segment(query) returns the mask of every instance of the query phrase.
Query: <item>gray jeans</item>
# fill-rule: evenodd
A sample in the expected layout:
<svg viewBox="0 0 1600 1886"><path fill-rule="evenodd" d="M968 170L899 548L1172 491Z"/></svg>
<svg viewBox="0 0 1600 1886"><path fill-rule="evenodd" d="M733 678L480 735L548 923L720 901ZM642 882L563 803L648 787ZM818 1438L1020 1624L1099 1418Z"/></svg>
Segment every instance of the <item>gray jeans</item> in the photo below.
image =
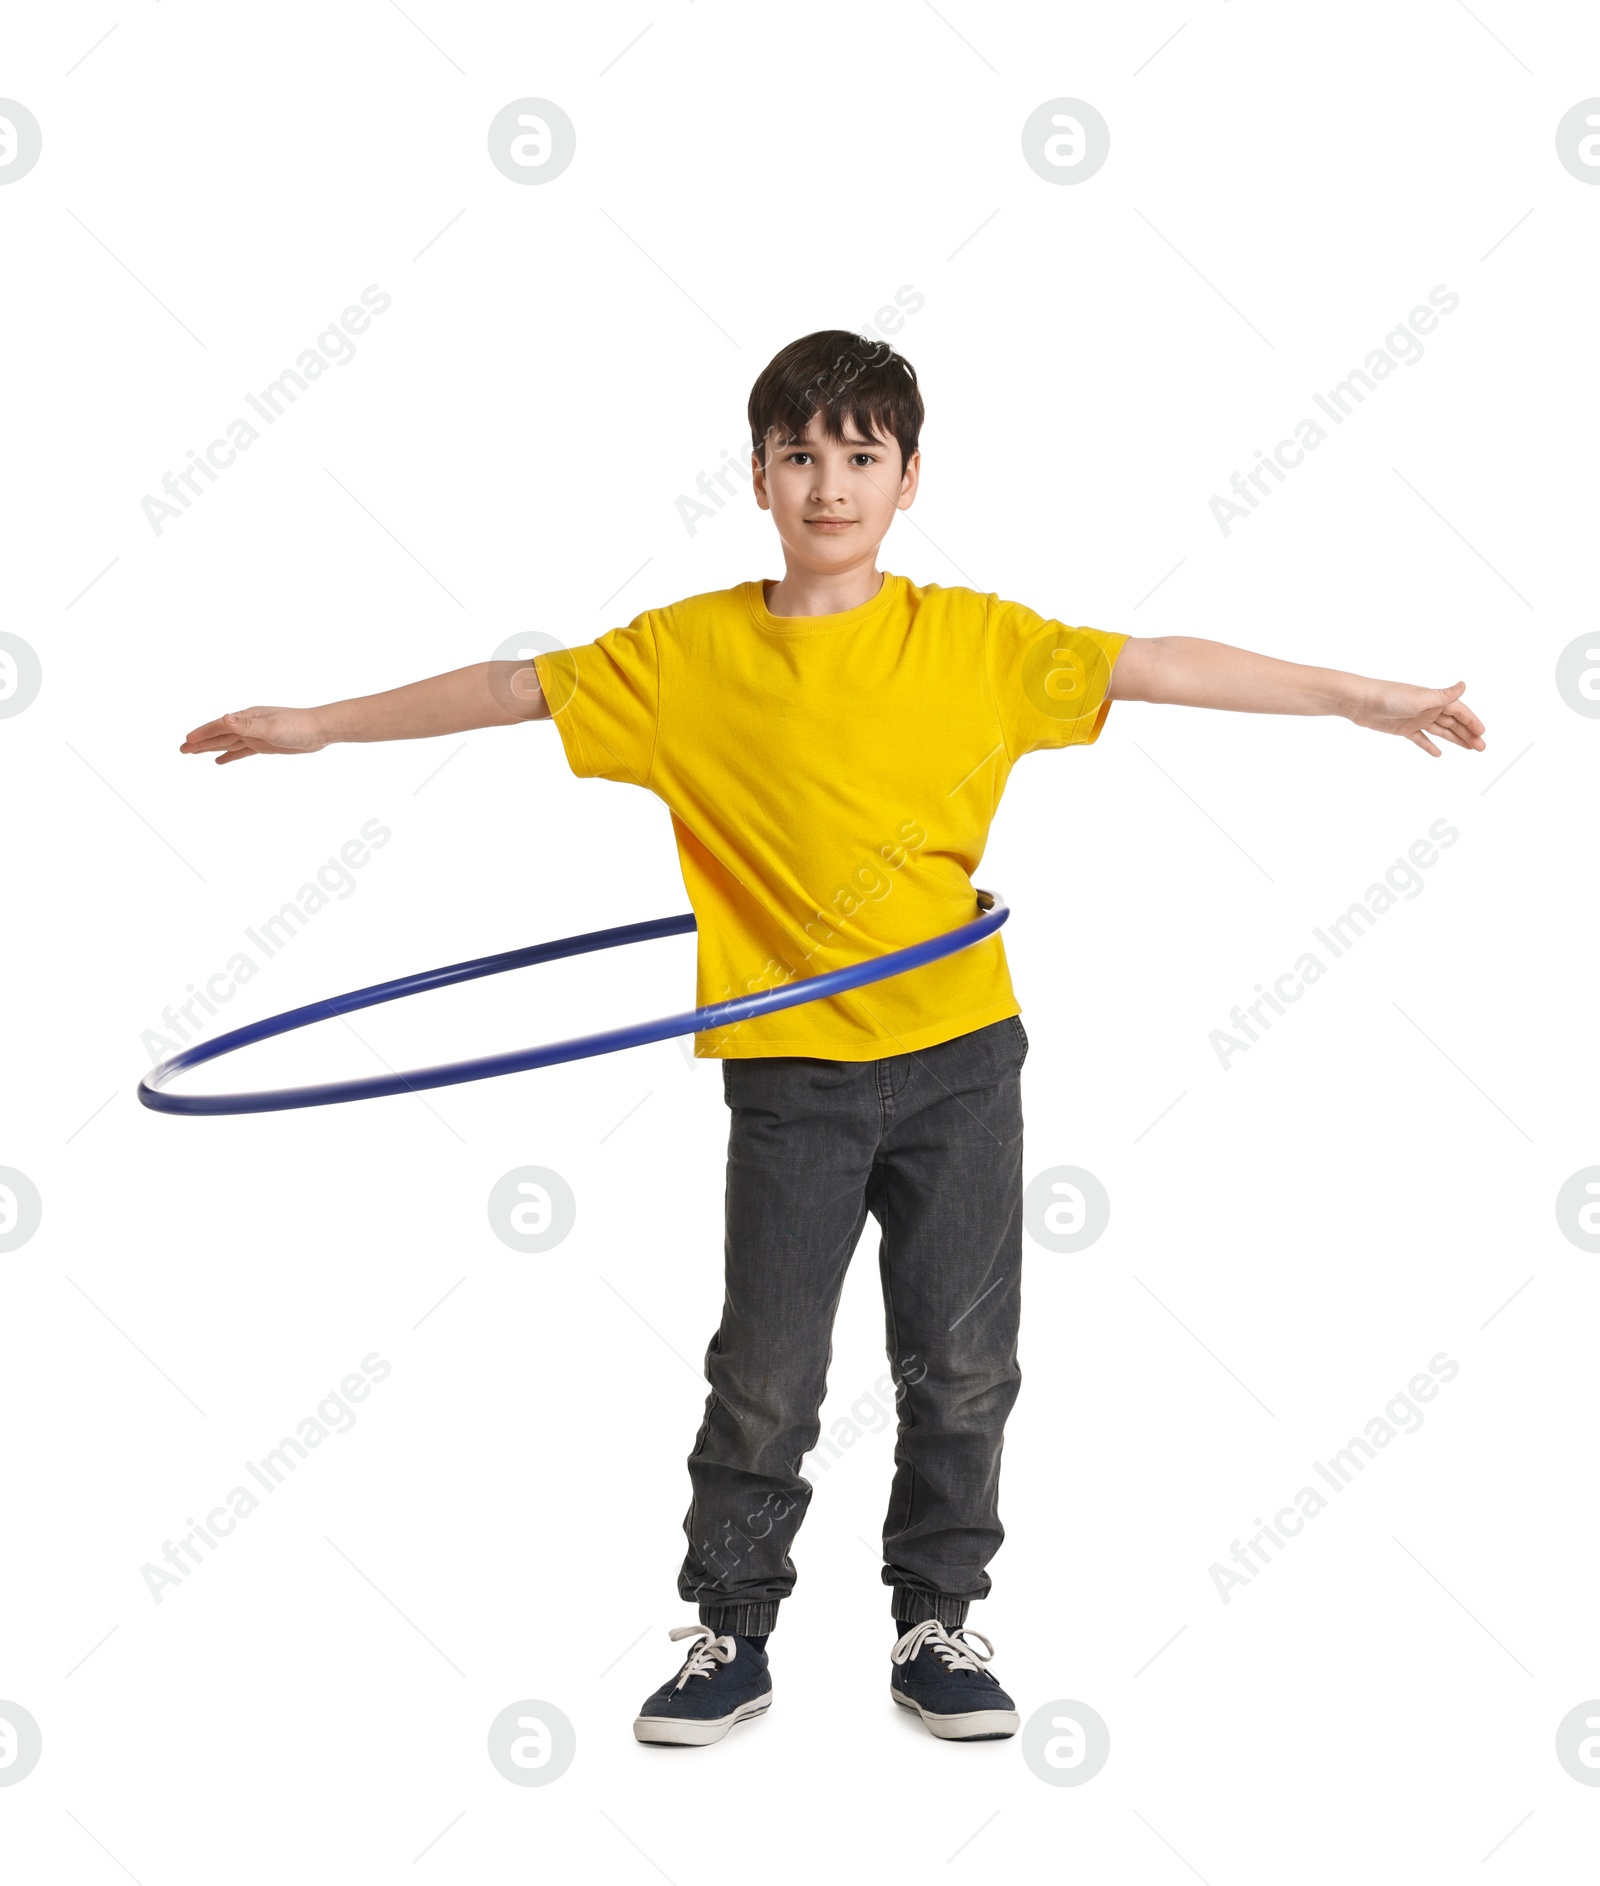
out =
<svg viewBox="0 0 1600 1886"><path fill-rule="evenodd" d="M688 1466L694 1495L683 1525L689 1546L678 1590L711 1629L750 1635L770 1631L797 1578L789 1553L813 1492L799 1465L818 1441L835 1317L846 1271L870 1210L878 1222L887 1347L899 1407L895 1471L882 1541L893 1616L910 1622L936 1617L953 1628L991 1588L985 1567L1004 1539L996 1505L1004 1425L1021 1385L1017 1357L1022 1229L1021 1070L1029 1042L1014 1016L924 1050L860 1063L801 1057L736 1058L722 1063L731 1121L727 1170L724 1311L704 1362L711 1393Z"/></svg>

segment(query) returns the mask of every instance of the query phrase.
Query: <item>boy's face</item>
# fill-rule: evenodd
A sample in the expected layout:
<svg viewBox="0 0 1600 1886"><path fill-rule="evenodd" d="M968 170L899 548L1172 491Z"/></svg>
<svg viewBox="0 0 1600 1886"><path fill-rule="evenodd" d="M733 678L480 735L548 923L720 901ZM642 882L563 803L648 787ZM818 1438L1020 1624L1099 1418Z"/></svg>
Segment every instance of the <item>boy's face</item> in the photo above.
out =
<svg viewBox="0 0 1600 1886"><path fill-rule="evenodd" d="M752 453L753 484L758 504L772 513L790 565L821 571L843 568L873 558L897 511L908 509L916 493L920 464L920 450L902 468L898 443L894 439L862 438L849 431L843 442L826 438L819 413L813 415L799 440L784 440L776 430L768 433L766 467L762 467L759 454Z"/></svg>

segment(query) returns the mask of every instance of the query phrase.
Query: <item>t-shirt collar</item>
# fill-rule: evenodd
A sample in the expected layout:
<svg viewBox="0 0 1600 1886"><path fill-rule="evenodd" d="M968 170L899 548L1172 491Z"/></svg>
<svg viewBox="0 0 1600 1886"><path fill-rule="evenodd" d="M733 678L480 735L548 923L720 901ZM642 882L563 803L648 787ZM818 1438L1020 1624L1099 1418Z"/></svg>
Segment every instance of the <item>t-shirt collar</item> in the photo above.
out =
<svg viewBox="0 0 1600 1886"><path fill-rule="evenodd" d="M904 579L885 570L877 593L866 601L848 610L815 616L781 616L773 614L766 604L763 579L753 579L744 585L745 598L752 619L759 628L775 634L798 634L823 633L855 627L872 621L888 610L899 597Z"/></svg>

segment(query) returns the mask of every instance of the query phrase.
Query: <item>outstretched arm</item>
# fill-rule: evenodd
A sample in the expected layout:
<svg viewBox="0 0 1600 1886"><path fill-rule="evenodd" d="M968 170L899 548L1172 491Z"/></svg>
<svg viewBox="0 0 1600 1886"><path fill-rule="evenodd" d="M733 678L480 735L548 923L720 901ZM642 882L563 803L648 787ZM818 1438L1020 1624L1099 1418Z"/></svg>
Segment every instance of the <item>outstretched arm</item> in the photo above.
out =
<svg viewBox="0 0 1600 1886"><path fill-rule="evenodd" d="M216 753L218 765L256 754L310 753L332 743L422 738L551 716L534 668L525 662L496 661L480 663L381 693L308 709L257 706L227 714L190 732L179 749L187 753Z"/></svg>
<svg viewBox="0 0 1600 1886"><path fill-rule="evenodd" d="M1474 750L1484 750L1483 724L1462 699L1464 681L1442 690L1383 680L1332 669L1297 664L1210 640L1176 636L1128 639L1116 659L1108 692L1110 698L1265 713L1344 716L1359 726L1403 736L1435 757L1441 752L1428 735Z"/></svg>

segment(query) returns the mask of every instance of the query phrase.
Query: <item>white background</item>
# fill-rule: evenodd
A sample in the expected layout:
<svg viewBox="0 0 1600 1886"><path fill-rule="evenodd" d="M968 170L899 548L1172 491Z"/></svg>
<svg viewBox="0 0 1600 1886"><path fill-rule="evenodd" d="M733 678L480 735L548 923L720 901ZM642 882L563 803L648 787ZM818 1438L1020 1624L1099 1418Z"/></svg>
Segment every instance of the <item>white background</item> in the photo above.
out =
<svg viewBox="0 0 1600 1886"><path fill-rule="evenodd" d="M1558 1187L1593 1162L1593 721L1557 694L1555 658L1593 623L1596 224L1600 198L1556 161L1556 122L1600 87L1600 19L1578 6L1159 4L1106 8L886 4L823 12L733 5L127 4L13 14L0 82L44 127L39 165L1 195L6 627L39 651L43 692L0 730L10 920L0 1158L39 1187L42 1229L0 1262L1 1692L42 1724L43 1761L0 1801L6 1873L17 1881L651 1878L1098 1877L1152 1882L1586 1877L1600 1799L1556 1762L1556 1723L1600 1690L1593 1505L1595 1264L1556 1224ZM1111 1193L1110 1230L1076 1257L1027 1247L1022 1395L1008 1433L994 1596L972 1613L1023 1713L1078 1699L1106 1718L1112 1757L1087 1786L1047 1787L1012 1743L942 1746L887 1699L891 1623L876 1554L893 1437L877 1431L822 1473L774 1651L772 1715L699 1754L637 1747L630 1718L674 1664L686 1472L719 1305L724 1109L717 1070L670 1044L508 1080L332 1110L202 1121L141 1110L142 1035L373 817L394 836L212 1028L412 969L686 907L664 806L632 789L571 779L549 725L219 768L176 752L185 731L231 706L338 699L484 658L519 631L578 643L673 598L782 572L778 542L748 493L690 535L673 502L747 443L748 386L795 335L867 322L908 283L926 300L895 336L928 400L922 493L883 546L883 567L1135 635L1192 634L1429 686L1465 679L1490 745L1437 758L1347 724L1118 705L1095 748L1034 756L1013 781L980 876L1012 902L1007 948L1029 1031L1027 1172L1083 1166ZM338 1077L456 1057L689 1006L691 938L414 1001L226 1064L211 1085ZM393 1372L338 1434L158 1607L139 1571L374 1350ZM1461 835L1400 906L1226 1072L1207 1039L1440 817ZM1224 1605L1208 1572L1441 1351L1460 1375L1279 1559ZM1257 512L1224 537L1207 506L1442 283L1461 305ZM139 508L373 283L393 306L182 518L155 535ZM522 1163L554 1168L577 1195L577 1229L536 1258L498 1242L484 1208L494 1180ZM517 187L487 159L489 120L524 96L554 99L577 125L577 159L548 186ZM567 1713L578 1756L554 1786L512 1788L485 1756L490 1719L527 1697ZM1112 130L1102 172L1058 188L1022 161L1023 120L1055 96L1090 100ZM827 1424L884 1371L871 1225L839 1314Z"/></svg>

